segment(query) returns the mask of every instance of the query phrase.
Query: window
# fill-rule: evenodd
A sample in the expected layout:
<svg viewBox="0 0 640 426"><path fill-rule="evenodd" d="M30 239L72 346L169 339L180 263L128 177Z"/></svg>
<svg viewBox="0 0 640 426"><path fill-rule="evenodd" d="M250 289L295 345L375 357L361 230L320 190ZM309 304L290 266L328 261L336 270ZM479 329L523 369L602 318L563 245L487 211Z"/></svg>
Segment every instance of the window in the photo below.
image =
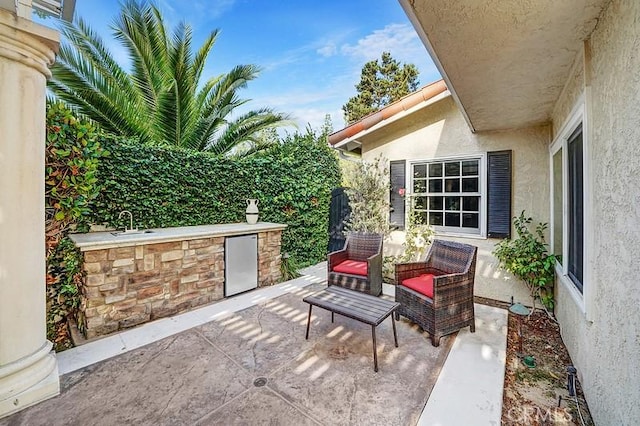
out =
<svg viewBox="0 0 640 426"><path fill-rule="evenodd" d="M584 245L583 234L583 213L584 209L583 196L583 141L582 124L573 132L568 141L568 218L568 256L567 263L569 276L581 293L583 290L583 249Z"/></svg>
<svg viewBox="0 0 640 426"><path fill-rule="evenodd" d="M553 253L559 256L558 263L561 275L567 278L566 282L570 282L581 295L584 290L584 213L585 209L584 196L584 148L582 120L583 116L581 108L573 117L559 134L557 141L552 145L551 156L552 224L552 246Z"/></svg>
<svg viewBox="0 0 640 426"><path fill-rule="evenodd" d="M552 157L552 172L553 210L552 214L553 226L553 254L557 256L560 264L562 264L563 244L563 155L562 157L563 150L559 149Z"/></svg>
<svg viewBox="0 0 640 426"><path fill-rule="evenodd" d="M417 162L411 164L411 184L414 210L422 221L431 225L438 231L481 234L482 198L482 158L465 158L448 160Z"/></svg>

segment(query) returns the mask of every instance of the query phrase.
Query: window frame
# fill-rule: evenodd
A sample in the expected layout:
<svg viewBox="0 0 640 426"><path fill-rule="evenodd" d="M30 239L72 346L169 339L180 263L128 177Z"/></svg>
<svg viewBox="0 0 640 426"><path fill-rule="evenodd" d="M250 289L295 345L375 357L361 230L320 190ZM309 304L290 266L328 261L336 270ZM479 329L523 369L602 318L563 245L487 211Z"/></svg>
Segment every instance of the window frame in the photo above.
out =
<svg viewBox="0 0 640 426"><path fill-rule="evenodd" d="M587 109L584 100L584 96L580 96L575 106L555 137L549 148L550 204L550 248L552 253L562 253L562 262L556 262L555 269L559 284L567 289L572 298L582 312L586 314L587 301L591 292L590 282L588 239L588 231L590 204L589 189L589 169L588 152L589 146ZM579 126L582 126L582 195L583 199L582 220L583 225L582 234L583 241L582 254L582 275L581 290L569 274L569 263L568 259L570 238L569 219L570 212L569 205L569 141ZM556 238L555 213L554 163L553 165L554 156L561 151L562 165L562 197L562 247L560 251L555 246Z"/></svg>
<svg viewBox="0 0 640 426"><path fill-rule="evenodd" d="M415 165L435 163L444 163L450 161L457 161L478 160L478 191L472 194L478 194L480 198L478 216L479 227L477 232L465 232L463 227L456 227L436 226L433 227L437 235L441 235L454 237L475 238L486 238L487 228L487 176L487 152L482 153L469 154L441 157L428 158L407 160L406 179L406 185L409 202L413 202L413 198L417 195L413 191L414 187L413 168ZM406 208L405 223L409 223L409 215L411 211L410 206ZM426 181L428 190L428 183L429 177L427 176ZM477 228L467 228L475 230ZM455 194L463 193L461 191Z"/></svg>

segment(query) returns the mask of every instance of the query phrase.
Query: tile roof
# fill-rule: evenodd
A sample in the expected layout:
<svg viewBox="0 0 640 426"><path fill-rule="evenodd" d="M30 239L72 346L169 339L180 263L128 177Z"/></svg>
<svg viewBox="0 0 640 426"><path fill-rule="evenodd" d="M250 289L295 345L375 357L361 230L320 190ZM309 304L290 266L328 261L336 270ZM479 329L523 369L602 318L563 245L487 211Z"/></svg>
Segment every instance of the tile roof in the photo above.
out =
<svg viewBox="0 0 640 426"><path fill-rule="evenodd" d="M371 128L375 125L415 106L421 103L429 100L447 90L445 82L441 79L430 84L392 103L381 109L338 131L331 134L328 139L330 145L335 145L361 132Z"/></svg>

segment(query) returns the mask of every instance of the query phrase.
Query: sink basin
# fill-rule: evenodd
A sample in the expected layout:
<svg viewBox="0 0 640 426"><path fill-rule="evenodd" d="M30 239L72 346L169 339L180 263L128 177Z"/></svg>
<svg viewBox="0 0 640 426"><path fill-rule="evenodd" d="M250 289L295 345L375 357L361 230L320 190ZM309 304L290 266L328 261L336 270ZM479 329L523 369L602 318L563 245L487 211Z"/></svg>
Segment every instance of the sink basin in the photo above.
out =
<svg viewBox="0 0 640 426"><path fill-rule="evenodd" d="M150 230L129 230L125 231L121 231L111 232L112 235L117 237L119 236L136 235L154 233L154 231Z"/></svg>

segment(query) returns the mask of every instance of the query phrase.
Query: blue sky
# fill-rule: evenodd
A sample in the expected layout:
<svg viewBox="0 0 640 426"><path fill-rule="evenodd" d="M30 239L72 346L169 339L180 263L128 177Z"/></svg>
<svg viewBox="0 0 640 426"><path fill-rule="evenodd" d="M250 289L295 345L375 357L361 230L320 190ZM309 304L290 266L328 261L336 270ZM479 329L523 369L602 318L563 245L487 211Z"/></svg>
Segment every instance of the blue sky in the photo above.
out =
<svg viewBox="0 0 640 426"><path fill-rule="evenodd" d="M234 65L251 63L262 67L261 75L240 92L242 97L252 99L248 106L252 109L267 106L291 115L302 129L309 123L314 127L320 127L326 114L331 114L334 130L344 127L341 106L356 93L355 85L359 80L360 71L365 62L379 58L384 50L390 51L393 57L402 62L414 63L420 71L420 84L424 85L441 78L397 0L330 0L320 1L298 0L211 0L180 1L159 0L157 4L171 28L183 20L193 27L195 46L199 47L204 37L216 28L220 30L220 35L210 54L203 78L208 78L229 71ZM119 61L126 62L126 54L110 36L109 28L119 10L118 0L77 0L76 15L88 21L94 30L98 31Z"/></svg>

